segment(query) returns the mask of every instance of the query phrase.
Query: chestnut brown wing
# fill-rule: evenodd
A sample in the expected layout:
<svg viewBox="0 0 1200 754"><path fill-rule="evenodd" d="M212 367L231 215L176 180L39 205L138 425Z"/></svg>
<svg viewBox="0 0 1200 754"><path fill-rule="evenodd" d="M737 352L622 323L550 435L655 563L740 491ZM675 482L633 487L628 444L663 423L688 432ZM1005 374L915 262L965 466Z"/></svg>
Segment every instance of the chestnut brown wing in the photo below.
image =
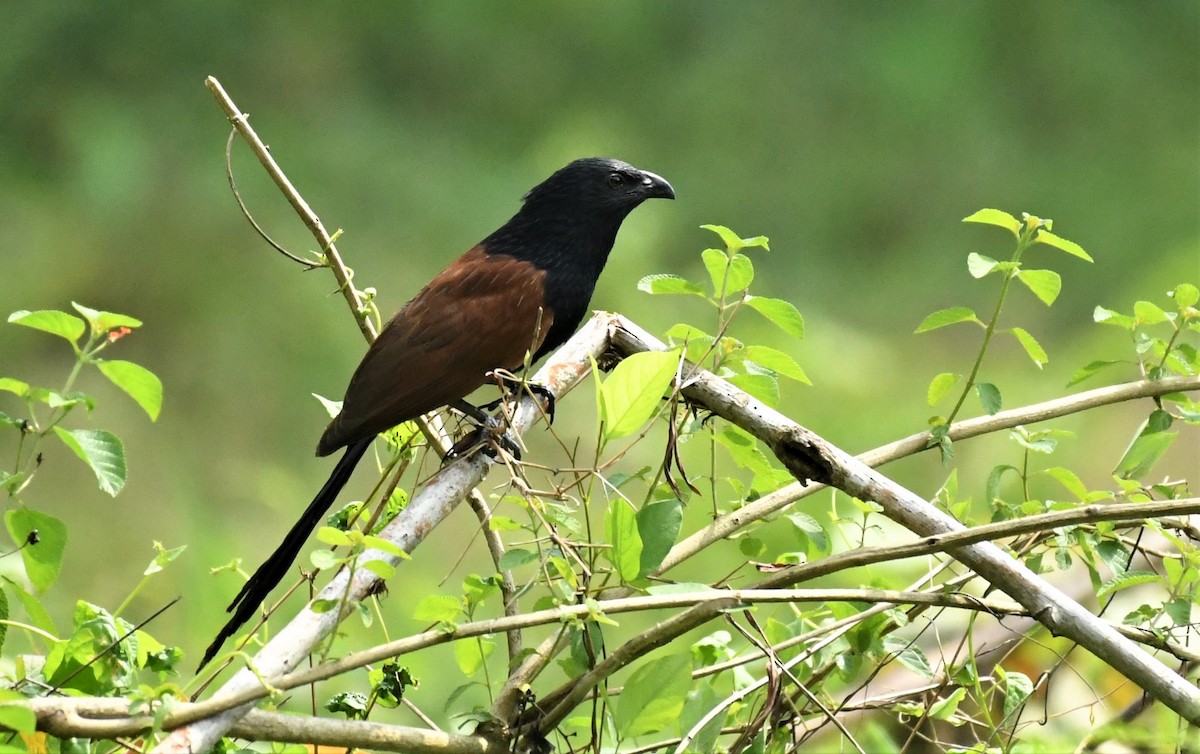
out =
<svg viewBox="0 0 1200 754"><path fill-rule="evenodd" d="M345 395L342 412L329 426L318 443L318 455L327 455L338 448L373 435L468 395L487 380L486 373L496 368L517 369L528 352L536 351L552 325L553 314L544 307L544 273L529 263L504 255L489 255L476 246L442 272L388 322L355 371Z"/></svg>

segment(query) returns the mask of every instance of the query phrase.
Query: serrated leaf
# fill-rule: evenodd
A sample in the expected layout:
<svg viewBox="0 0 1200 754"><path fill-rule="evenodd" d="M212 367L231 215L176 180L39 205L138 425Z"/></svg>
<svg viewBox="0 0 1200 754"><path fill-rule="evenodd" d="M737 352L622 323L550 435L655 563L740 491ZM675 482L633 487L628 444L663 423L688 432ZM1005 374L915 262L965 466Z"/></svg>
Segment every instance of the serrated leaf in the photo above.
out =
<svg viewBox="0 0 1200 754"><path fill-rule="evenodd" d="M1076 243L1060 237L1044 229L1040 229L1035 238L1035 243L1039 243L1051 246L1072 255L1092 263L1093 259Z"/></svg>
<svg viewBox="0 0 1200 754"><path fill-rule="evenodd" d="M651 274L640 279L637 285L639 290L655 295L680 295L689 294L705 296L704 289L698 284L676 275L666 274Z"/></svg>
<svg viewBox="0 0 1200 754"><path fill-rule="evenodd" d="M688 689L691 684L691 659L689 653L679 653L665 656L652 660L636 670L626 683L621 695L617 697L614 720L619 738L627 740L634 737L663 731L676 729Z"/></svg>
<svg viewBox="0 0 1200 754"><path fill-rule="evenodd" d="M334 568L340 564L342 559L332 551L327 549L318 549L311 552L309 558L313 566L319 569L324 570Z"/></svg>
<svg viewBox="0 0 1200 754"><path fill-rule="evenodd" d="M1165 311L1153 303L1148 301L1137 301L1134 305L1134 316L1138 324L1151 325L1164 323L1170 321L1170 318Z"/></svg>
<svg viewBox="0 0 1200 754"><path fill-rule="evenodd" d="M56 335L73 343L81 337L87 328L83 320L68 313L56 310L48 310L30 311L20 310L12 313L8 318L8 322L36 329Z"/></svg>
<svg viewBox="0 0 1200 754"><path fill-rule="evenodd" d="M1018 279L1044 303L1048 306L1052 305L1060 293L1062 282L1059 274L1051 270L1027 269L1022 269L1017 272Z"/></svg>
<svg viewBox="0 0 1200 754"><path fill-rule="evenodd" d="M636 431L657 411L661 399L671 384L678 366L679 352L674 350L665 352L643 352L634 354L621 361L600 385L605 437L611 439L627 435Z"/></svg>
<svg viewBox="0 0 1200 754"><path fill-rule="evenodd" d="M394 576L396 571L395 567L386 561L377 559L371 559L362 563L362 568L370 571L382 579L390 579Z"/></svg>
<svg viewBox="0 0 1200 754"><path fill-rule="evenodd" d="M1123 360L1098 360L1089 363L1075 373L1067 384L1068 388L1091 377L1103 369L1116 364L1128 363Z"/></svg>
<svg viewBox="0 0 1200 754"><path fill-rule="evenodd" d="M973 322L982 324L972 309L965 307L953 307L933 312L925 318L914 332L918 334L961 322Z"/></svg>
<svg viewBox="0 0 1200 754"><path fill-rule="evenodd" d="M735 254L731 256L717 249L707 249L702 252L702 260L710 277L715 297L721 294L723 285L725 294L735 293L745 290L753 280L754 274L753 264L745 254Z"/></svg>
<svg viewBox="0 0 1200 754"><path fill-rule="evenodd" d="M1194 306L1200 301L1200 288L1192 284L1184 283L1179 285L1173 290L1171 295L1177 307L1181 310Z"/></svg>
<svg viewBox="0 0 1200 754"><path fill-rule="evenodd" d="M932 678L934 674L933 670L925 653L918 647L903 639L896 637L885 637L884 642L884 647L887 652L895 655L895 659L914 672L925 678Z"/></svg>
<svg viewBox="0 0 1200 754"><path fill-rule="evenodd" d="M1135 325L1133 317L1099 306L1094 308L1093 319L1096 323L1112 325L1128 330L1132 331Z"/></svg>
<svg viewBox="0 0 1200 754"><path fill-rule="evenodd" d="M963 222L969 222L993 225L1007 229L1016 236L1020 234L1021 224L1015 217L1008 213L997 209L982 209L963 219Z"/></svg>
<svg viewBox="0 0 1200 754"><path fill-rule="evenodd" d="M133 362L121 360L99 360L97 364L98 369L112 382L136 401L153 421L157 419L161 410L163 397L163 387L160 379L151 371Z"/></svg>
<svg viewBox="0 0 1200 754"><path fill-rule="evenodd" d="M761 247L769 251L768 237L760 236L749 238L741 238L730 229L724 226L707 224L700 226L703 229L709 230L720 236L723 242L730 251L738 251L747 247Z"/></svg>
<svg viewBox="0 0 1200 754"><path fill-rule="evenodd" d="M773 374L764 374L749 373L735 375L727 378L727 381L767 405L772 407L778 405L780 394L778 380Z"/></svg>
<svg viewBox="0 0 1200 754"><path fill-rule="evenodd" d="M92 309L72 301L72 307L76 309L90 324L94 333L99 335L120 327L135 329L143 325L142 321L126 315Z"/></svg>
<svg viewBox="0 0 1200 754"><path fill-rule="evenodd" d="M927 402L930 407L934 406L942 400L957 381L959 375L947 372L936 375L931 381L927 389Z"/></svg>
<svg viewBox="0 0 1200 754"><path fill-rule="evenodd" d="M1088 492L1086 487L1077 475L1069 469L1062 467L1053 467L1042 470L1042 473L1046 474L1057 481L1080 500L1086 499Z"/></svg>
<svg viewBox="0 0 1200 754"><path fill-rule="evenodd" d="M1046 353L1035 338L1023 328L1017 327L1013 327L1010 331L1022 346L1027 354L1039 369L1048 362L1048 357Z"/></svg>
<svg viewBox="0 0 1200 754"><path fill-rule="evenodd" d="M994 384L983 382L975 384L974 388L984 409L988 414L993 415L1000 411L1002 404L1000 391Z"/></svg>
<svg viewBox="0 0 1200 754"><path fill-rule="evenodd" d="M1153 572L1147 571L1128 571L1117 576L1105 583L1096 593L1097 599L1102 599L1111 593L1139 585L1158 582L1161 578Z"/></svg>
<svg viewBox="0 0 1200 754"><path fill-rule="evenodd" d="M499 560L498 568L502 571L508 571L538 560L538 556L535 551L517 548L513 548L506 551Z"/></svg>
<svg viewBox="0 0 1200 754"><path fill-rule="evenodd" d="M125 485L127 472L123 445L118 437L108 431L87 429L67 430L55 425L54 430L61 441L89 466L96 476L101 490L112 496L116 496Z"/></svg>
<svg viewBox="0 0 1200 754"><path fill-rule="evenodd" d="M1005 692L1003 708L1003 715L1005 722L1018 710L1022 707L1033 692L1034 688L1032 681L1025 675L1019 672L1008 671L1003 674Z"/></svg>
<svg viewBox="0 0 1200 754"><path fill-rule="evenodd" d="M42 593L55 582L59 574L67 541L67 530L62 521L45 513L22 506L9 511L5 515L6 526L13 541L20 549L27 576L35 590Z"/></svg>
<svg viewBox="0 0 1200 754"><path fill-rule="evenodd" d="M433 622L452 623L460 616L462 604L460 599L452 596L432 594L434 595L427 595L419 601L414 610L413 616L415 620L426 622Z"/></svg>
<svg viewBox="0 0 1200 754"><path fill-rule="evenodd" d="M605 518L605 536L610 548L604 553L615 568L622 582L633 582L639 574L643 544L638 531L636 517L631 507L624 499L616 498L609 503Z"/></svg>
<svg viewBox="0 0 1200 754"><path fill-rule="evenodd" d="M746 296L745 303L757 311L781 329L798 338L803 338L805 327L803 317L794 305L782 299L754 296Z"/></svg>
<svg viewBox="0 0 1200 754"><path fill-rule="evenodd" d="M969 273L975 278L980 279L991 273L999 265L998 261L986 256L972 252L968 256L967 264Z"/></svg>
<svg viewBox="0 0 1200 754"><path fill-rule="evenodd" d="M807 384L812 384L802 367L787 353L771 347L758 345L752 345L745 348L743 352L743 359L759 365L781 376Z"/></svg>

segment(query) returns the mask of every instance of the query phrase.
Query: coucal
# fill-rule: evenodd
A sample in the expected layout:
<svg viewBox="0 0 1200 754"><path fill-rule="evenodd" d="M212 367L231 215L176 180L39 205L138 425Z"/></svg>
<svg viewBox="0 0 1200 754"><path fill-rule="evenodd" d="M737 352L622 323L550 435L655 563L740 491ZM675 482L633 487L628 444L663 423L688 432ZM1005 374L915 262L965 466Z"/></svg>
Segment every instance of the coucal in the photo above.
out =
<svg viewBox="0 0 1200 754"><path fill-rule="evenodd" d="M312 530L333 502L375 437L382 431L450 404L480 414L462 399L487 381L495 369L519 370L530 353L534 362L566 341L580 324L624 218L647 198L675 199L673 188L664 178L615 159L587 158L571 162L528 192L518 213L440 273L387 323L352 375L340 413L329 425L316 445L318 457L346 448L328 479L280 545L245 584L226 611L234 613L205 653L201 668L211 660L225 640L246 622L287 572Z"/></svg>

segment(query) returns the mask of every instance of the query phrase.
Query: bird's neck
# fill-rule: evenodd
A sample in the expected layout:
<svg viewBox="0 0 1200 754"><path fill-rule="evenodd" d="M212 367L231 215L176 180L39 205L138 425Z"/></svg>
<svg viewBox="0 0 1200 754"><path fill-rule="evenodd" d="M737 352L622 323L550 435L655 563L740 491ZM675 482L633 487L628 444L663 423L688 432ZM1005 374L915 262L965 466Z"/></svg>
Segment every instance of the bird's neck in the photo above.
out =
<svg viewBox="0 0 1200 754"><path fill-rule="evenodd" d="M544 211L529 212L524 209L484 240L483 245L489 253L507 255L530 262L537 267L552 274L570 272L584 275L593 279L598 278L612 249L622 218L610 218Z"/></svg>

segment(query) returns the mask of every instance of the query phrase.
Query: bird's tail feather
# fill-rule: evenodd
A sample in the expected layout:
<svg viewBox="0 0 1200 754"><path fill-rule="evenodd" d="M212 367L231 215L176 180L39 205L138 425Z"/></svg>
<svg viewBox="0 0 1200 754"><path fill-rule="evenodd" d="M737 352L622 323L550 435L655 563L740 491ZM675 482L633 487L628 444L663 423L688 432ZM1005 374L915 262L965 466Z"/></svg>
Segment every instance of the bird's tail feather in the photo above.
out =
<svg viewBox="0 0 1200 754"><path fill-rule="evenodd" d="M208 664L226 640L253 615L259 606L287 573L312 531L348 481L355 467L370 445L373 438L368 438L349 445L324 485L278 547L247 581L226 610L234 613L206 651L199 667Z"/></svg>

